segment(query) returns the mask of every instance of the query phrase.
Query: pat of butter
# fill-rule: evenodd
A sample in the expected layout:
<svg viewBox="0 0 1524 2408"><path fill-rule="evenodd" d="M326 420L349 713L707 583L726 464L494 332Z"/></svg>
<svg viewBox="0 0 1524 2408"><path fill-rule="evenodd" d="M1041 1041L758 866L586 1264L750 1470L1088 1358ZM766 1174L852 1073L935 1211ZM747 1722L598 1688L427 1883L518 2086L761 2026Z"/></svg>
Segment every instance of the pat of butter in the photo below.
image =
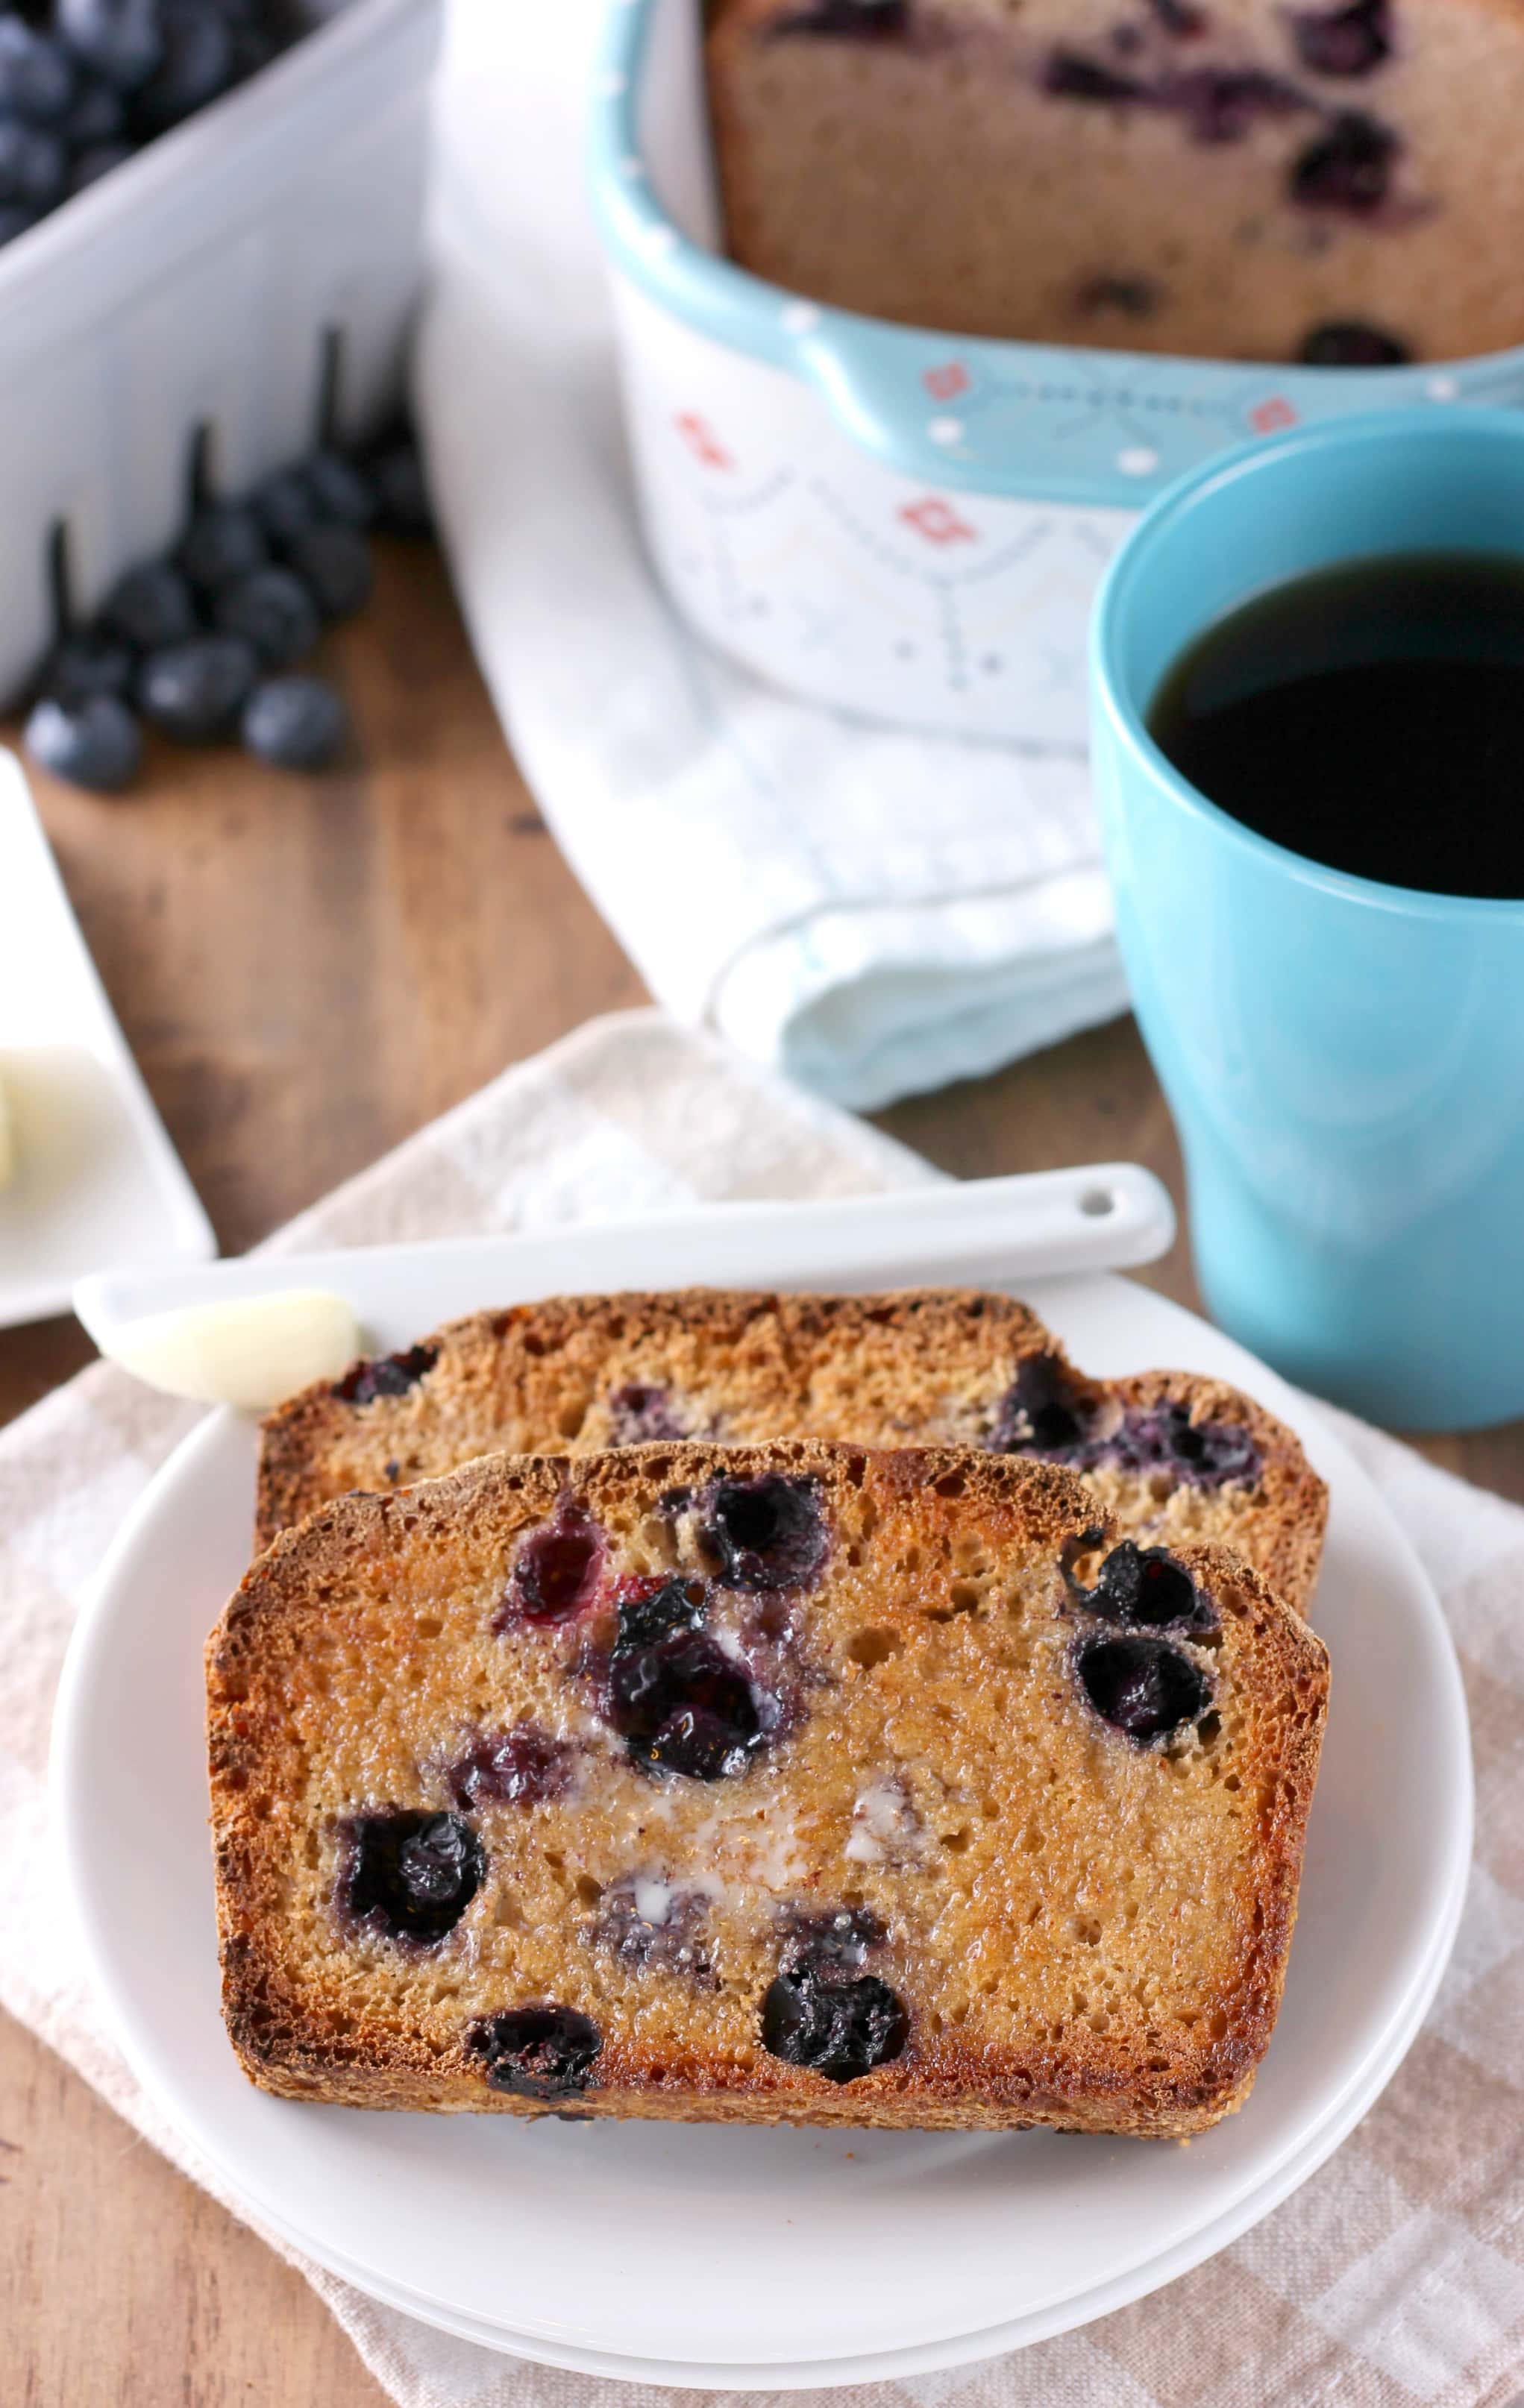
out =
<svg viewBox="0 0 1524 2408"><path fill-rule="evenodd" d="M110 1358L153 1387L185 1398L261 1412L314 1381L337 1378L363 1351L360 1328L349 1304L330 1291L283 1290L254 1297L183 1308L123 1323L105 1349Z"/></svg>

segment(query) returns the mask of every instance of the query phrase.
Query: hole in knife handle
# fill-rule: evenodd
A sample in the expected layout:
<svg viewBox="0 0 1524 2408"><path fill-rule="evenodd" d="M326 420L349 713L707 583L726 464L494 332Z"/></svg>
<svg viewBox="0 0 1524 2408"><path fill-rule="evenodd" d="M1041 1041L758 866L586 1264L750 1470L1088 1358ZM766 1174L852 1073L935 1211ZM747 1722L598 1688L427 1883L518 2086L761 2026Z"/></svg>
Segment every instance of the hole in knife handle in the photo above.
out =
<svg viewBox="0 0 1524 2408"><path fill-rule="evenodd" d="M1084 1191L1079 1199L1079 1211L1087 1218L1108 1217L1117 1210L1117 1197L1113 1190L1096 1187Z"/></svg>

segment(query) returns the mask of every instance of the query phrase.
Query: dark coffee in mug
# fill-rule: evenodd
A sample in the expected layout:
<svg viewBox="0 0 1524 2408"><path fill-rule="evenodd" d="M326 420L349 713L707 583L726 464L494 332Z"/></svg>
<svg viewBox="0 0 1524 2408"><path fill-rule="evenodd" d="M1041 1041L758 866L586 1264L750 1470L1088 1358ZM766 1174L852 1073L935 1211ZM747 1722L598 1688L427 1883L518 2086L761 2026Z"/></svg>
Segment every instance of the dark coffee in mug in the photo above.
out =
<svg viewBox="0 0 1524 2408"><path fill-rule="evenodd" d="M1437 894L1524 899L1524 561L1479 552L1431 552L1366 558L1272 588L1215 623L1174 663L1153 696L1149 732L1178 772L1217 807L1266 838L1309 859L1375 881Z"/></svg>

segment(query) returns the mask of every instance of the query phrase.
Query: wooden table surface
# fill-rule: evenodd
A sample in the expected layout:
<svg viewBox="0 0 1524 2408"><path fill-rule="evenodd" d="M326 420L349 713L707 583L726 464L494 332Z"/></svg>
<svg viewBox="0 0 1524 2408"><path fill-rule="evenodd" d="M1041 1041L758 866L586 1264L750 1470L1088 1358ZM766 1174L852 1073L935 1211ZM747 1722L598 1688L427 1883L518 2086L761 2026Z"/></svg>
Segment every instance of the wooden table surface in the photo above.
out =
<svg viewBox="0 0 1524 2408"><path fill-rule="evenodd" d="M318 781L281 778L226 752L155 755L140 794L104 801L38 781L41 810L88 942L159 1108L227 1251L239 1250L505 1067L597 1013L645 1000L640 981L572 880L505 750L434 553L384 547L376 605L330 646L360 729L360 765ZM45 2046L0 2016L0 2393L28 2407L373 2408L385 2398L304 2282L141 2143ZM950 1170L970 1176L1120 1156L1143 1160L1180 1192L1178 1161L1167 1113L1130 1023L1116 1023L988 1079L895 1107L881 1124ZM23 1409L90 1358L89 1343L72 1322L0 1333L0 1421ZM1524 1425L1425 1450L1476 1480L1524 1498ZM1196 1301L1180 1246L1143 1278L1182 1301Z"/></svg>

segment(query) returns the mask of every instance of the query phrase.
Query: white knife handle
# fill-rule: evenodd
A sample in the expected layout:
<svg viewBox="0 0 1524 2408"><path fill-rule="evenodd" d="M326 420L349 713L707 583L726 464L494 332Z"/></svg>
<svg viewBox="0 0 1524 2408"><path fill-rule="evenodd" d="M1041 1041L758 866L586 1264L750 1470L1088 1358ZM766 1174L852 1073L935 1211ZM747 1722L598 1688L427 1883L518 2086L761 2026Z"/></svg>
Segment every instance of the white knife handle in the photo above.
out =
<svg viewBox="0 0 1524 2408"><path fill-rule="evenodd" d="M542 1234L478 1238L126 1269L84 1280L75 1293L76 1312L104 1354L130 1360L143 1317L316 1290L344 1300L373 1349L398 1347L439 1322L480 1308L563 1293L707 1285L847 1290L905 1285L1006 1285L1045 1277L1133 1267L1157 1258L1172 1244L1176 1222L1168 1194L1153 1175L1136 1165L1107 1165L972 1182L930 1182L889 1194L784 1203L770 1200L720 1204L637 1221L578 1226Z"/></svg>

